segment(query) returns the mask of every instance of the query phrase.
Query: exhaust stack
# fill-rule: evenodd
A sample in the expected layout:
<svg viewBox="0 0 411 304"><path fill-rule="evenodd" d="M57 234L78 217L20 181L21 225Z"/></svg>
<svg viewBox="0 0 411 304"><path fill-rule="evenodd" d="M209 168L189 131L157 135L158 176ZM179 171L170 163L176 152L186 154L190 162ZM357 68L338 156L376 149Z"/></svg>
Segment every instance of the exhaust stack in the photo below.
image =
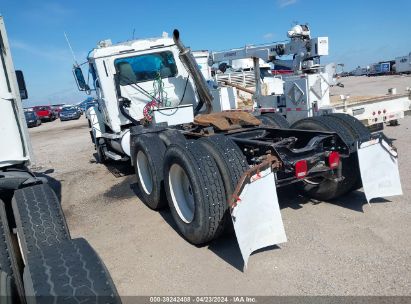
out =
<svg viewBox="0 0 411 304"><path fill-rule="evenodd" d="M186 48L180 39L179 31L176 28L173 32L173 39L180 52L179 57L186 69L189 74L192 78L195 84L200 101L194 111L194 113L196 116L205 103L206 106L206 113L210 113L212 110L212 104L213 98L209 89L206 81L203 75L199 69L197 64L189 48Z"/></svg>

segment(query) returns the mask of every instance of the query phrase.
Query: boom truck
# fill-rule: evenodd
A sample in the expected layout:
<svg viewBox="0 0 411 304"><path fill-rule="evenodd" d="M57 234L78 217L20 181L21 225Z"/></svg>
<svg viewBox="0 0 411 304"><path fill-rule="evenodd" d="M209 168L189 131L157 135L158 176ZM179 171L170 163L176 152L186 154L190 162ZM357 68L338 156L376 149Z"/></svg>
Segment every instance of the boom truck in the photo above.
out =
<svg viewBox="0 0 411 304"><path fill-rule="evenodd" d="M230 94L223 88L210 87L192 53L181 41L179 30L174 30L172 39L166 34L157 38L136 40L115 44L108 40L101 41L88 55L86 63L93 82L92 87L85 81L81 65L74 64L73 71L79 90L88 92L95 90L96 105L88 110L91 139L96 149L96 157L99 162L130 160L135 169L140 199L151 209L158 210L168 206L182 236L192 244L204 244L218 237L226 229L233 226L245 264L253 251L266 246L285 242L286 238L276 191L278 187L294 184L308 197L324 200L332 199L363 186L368 200L374 197L395 195L401 192L395 149L382 134L372 134L356 119L345 114L333 114L302 120L300 129L290 129L285 119L277 113L256 113L219 111L220 99ZM373 160L380 161L380 166L374 170Z"/></svg>
<svg viewBox="0 0 411 304"><path fill-rule="evenodd" d="M252 92L256 111L275 111L287 119L290 124L296 123L304 118L333 113L339 113L351 115L359 120L366 126L375 131L381 130L384 123L396 125L399 119L411 114L411 96L410 91L403 94L389 94L385 96L373 97L359 97L342 96L336 100L330 98L330 86L336 84L332 64L324 67L320 65L320 57L328 55L328 37L318 37L312 38L310 28L306 25L296 25L286 34L291 41L287 42L259 45L248 45L242 48L236 48L222 51L210 52L209 57L209 65L220 64L222 73L215 75L214 80L224 86L234 86L238 89L243 90L240 86L246 84L237 73L224 74L227 64L247 59L252 59L254 63L253 73L255 78L248 86L252 85L256 89ZM284 66L290 68L294 73L275 77L261 78L260 69L261 62ZM262 84L272 88L262 93ZM283 60L282 56L292 56L292 60Z"/></svg>
<svg viewBox="0 0 411 304"><path fill-rule="evenodd" d="M14 70L14 68L3 17L0 16L0 177L0 304L49 303L117 303L121 302L109 273L98 255L85 239L81 238L72 239L57 195L48 185L46 177L40 177L30 171L29 166L34 159L21 100L28 98L23 72Z"/></svg>

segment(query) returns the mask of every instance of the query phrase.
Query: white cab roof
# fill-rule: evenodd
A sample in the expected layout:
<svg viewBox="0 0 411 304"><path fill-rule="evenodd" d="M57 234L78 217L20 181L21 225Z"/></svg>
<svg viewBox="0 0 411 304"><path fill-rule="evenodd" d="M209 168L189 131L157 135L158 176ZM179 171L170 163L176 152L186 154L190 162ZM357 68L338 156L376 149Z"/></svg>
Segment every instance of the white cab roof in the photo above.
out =
<svg viewBox="0 0 411 304"><path fill-rule="evenodd" d="M166 37L161 37L157 38L153 38L133 40L111 45L107 46L102 46L98 45L97 48L93 49L89 54L89 58L97 58L110 56L129 52L146 50L151 48L153 49L161 47L165 47L174 45L173 39Z"/></svg>

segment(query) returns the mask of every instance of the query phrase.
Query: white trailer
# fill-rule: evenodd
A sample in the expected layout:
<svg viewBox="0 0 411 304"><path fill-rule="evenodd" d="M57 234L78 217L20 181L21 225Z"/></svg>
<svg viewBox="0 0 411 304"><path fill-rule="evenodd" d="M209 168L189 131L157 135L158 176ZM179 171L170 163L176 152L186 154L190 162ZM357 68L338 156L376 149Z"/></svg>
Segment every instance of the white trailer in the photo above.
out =
<svg viewBox="0 0 411 304"><path fill-rule="evenodd" d="M398 194L399 180L395 153L382 134L373 135L358 121L345 114L299 121L298 129L289 129L289 124L280 114L271 112L257 116L244 112L222 111L221 97L228 88L216 88L206 81L207 71L199 66L190 50L184 46L176 29L172 38L164 37L130 41L113 45L107 41L98 44L88 57L86 63L93 80L92 89L86 81L80 65L75 64L73 69L79 89L88 92L95 91L97 104L89 110L90 132L100 163L119 160L130 160L135 169L139 197L151 209L158 210L168 206L179 231L192 244L203 244L217 238L228 225L233 225L245 264L253 251L266 246L285 242L286 238L275 188L296 183L307 196L325 200L337 197L360 187L362 182L367 184L367 198ZM393 176L377 173L377 178L368 179L370 171L363 171L369 164L371 153L382 156L382 167L393 172ZM313 47L324 53L324 47L316 45L327 39L309 41ZM308 67L316 63L301 62L301 66ZM365 154L369 156L359 163L358 158ZM375 182L386 185L377 188ZM367 145L377 150L370 152ZM386 177L394 181L387 184Z"/></svg>
<svg viewBox="0 0 411 304"><path fill-rule="evenodd" d="M407 56L397 57L395 60L395 71L397 74L406 73L411 73L411 51Z"/></svg>
<svg viewBox="0 0 411 304"><path fill-rule="evenodd" d="M358 66L358 67L349 73L353 76L364 76L368 74L369 68L370 67L362 67Z"/></svg>
<svg viewBox="0 0 411 304"><path fill-rule="evenodd" d="M45 300L57 303L62 299L76 302L82 300L77 296L78 286L81 286L81 298L91 300L90 303L97 303L97 296L106 303L122 303L105 265L84 238L71 239L61 206L56 194L47 184L47 180L32 173L28 167L33 159L32 150L21 100L28 96L22 71L15 71L3 17L0 16L0 178L0 303L23 304L27 303L40 304ZM87 272L87 280L82 276ZM66 265L62 270L61 264Z"/></svg>

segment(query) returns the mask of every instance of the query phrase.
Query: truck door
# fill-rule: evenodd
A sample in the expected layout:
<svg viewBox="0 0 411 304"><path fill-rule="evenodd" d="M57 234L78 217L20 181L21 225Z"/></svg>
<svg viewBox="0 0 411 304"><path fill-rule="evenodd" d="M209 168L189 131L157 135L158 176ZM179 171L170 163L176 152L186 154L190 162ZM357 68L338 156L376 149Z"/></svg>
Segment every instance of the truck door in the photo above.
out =
<svg viewBox="0 0 411 304"><path fill-rule="evenodd" d="M7 166L29 161L31 149L27 140L28 136L23 110L21 105L21 101L15 72L13 64L3 18L0 16L0 139L0 167Z"/></svg>

